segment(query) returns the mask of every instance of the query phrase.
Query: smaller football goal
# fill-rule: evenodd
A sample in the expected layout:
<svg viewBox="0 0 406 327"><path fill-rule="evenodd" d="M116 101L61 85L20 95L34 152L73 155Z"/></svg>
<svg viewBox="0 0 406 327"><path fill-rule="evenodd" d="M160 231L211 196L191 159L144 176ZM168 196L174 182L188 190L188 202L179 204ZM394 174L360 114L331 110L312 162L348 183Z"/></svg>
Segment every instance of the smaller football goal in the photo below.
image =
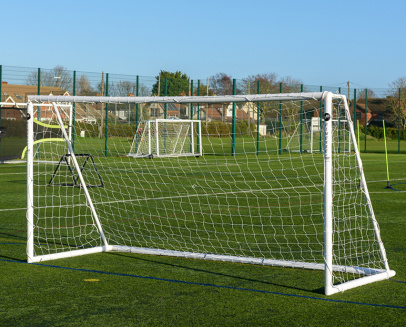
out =
<svg viewBox="0 0 406 327"><path fill-rule="evenodd" d="M134 136L130 152L127 155L131 157L167 157L174 156L178 157L185 156L202 156L201 124L200 120L157 119L156 119L140 122Z"/></svg>

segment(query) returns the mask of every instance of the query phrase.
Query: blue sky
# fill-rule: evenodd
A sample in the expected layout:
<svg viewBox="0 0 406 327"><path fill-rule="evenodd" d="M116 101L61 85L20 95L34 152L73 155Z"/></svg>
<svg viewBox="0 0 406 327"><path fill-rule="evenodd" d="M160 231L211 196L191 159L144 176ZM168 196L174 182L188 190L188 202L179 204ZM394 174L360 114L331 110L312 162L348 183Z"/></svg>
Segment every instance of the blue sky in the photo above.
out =
<svg viewBox="0 0 406 327"><path fill-rule="evenodd" d="M281 76L290 76L308 85L344 86L349 80L354 87L387 88L389 83L406 74L406 44L404 37L406 30L406 2L401 0L339 1L258 0L242 1L211 0L201 1L125 0L103 1L88 0L52 1L13 0L2 2L0 65L12 66L51 68L59 64L70 70L149 76L156 76L161 69L171 71L180 70L195 79L204 79L221 71L238 79L257 74L274 72Z"/></svg>

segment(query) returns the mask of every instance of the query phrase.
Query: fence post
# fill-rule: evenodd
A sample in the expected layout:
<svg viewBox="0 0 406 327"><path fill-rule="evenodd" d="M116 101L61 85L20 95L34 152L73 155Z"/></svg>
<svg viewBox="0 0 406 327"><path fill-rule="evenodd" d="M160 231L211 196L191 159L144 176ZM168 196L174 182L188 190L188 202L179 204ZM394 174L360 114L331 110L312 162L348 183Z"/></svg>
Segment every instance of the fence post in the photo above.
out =
<svg viewBox="0 0 406 327"><path fill-rule="evenodd" d="M41 85L40 87L41 81L41 70L42 69L38 68L37 75L37 95L40 95ZM41 107L38 107L37 114L37 118L39 122L41 119ZM38 156L38 153L37 154Z"/></svg>
<svg viewBox="0 0 406 327"><path fill-rule="evenodd" d="M169 95L167 94L168 92L167 77L165 77L164 82L164 96L165 96ZM167 103L165 103L164 106L164 119L167 119Z"/></svg>
<svg viewBox="0 0 406 327"><path fill-rule="evenodd" d="M108 155L108 106L109 108L108 103L105 106L105 157L109 156ZM108 95L108 78L109 74L107 72L106 74L106 84L105 93L107 97Z"/></svg>
<svg viewBox="0 0 406 327"><path fill-rule="evenodd" d="M399 114L398 123L398 152L400 155L400 147L401 129L401 88L399 88L398 109Z"/></svg>
<svg viewBox="0 0 406 327"><path fill-rule="evenodd" d="M354 91L354 111L353 116L354 132L355 136L357 136L357 126L356 111L356 107L357 103L356 99L357 93L355 88ZM354 149L355 151L355 148Z"/></svg>
<svg viewBox="0 0 406 327"><path fill-rule="evenodd" d="M260 128L260 104L261 103L257 102L257 138L256 142L257 144L256 150L256 154L259 155L259 148L260 136L259 132ZM260 82L258 79L257 84L257 94L260 94Z"/></svg>
<svg viewBox="0 0 406 327"><path fill-rule="evenodd" d="M75 150L75 102L73 102L72 107L72 144L72 148L74 152ZM76 71L73 71L73 84L72 95L75 96L76 96Z"/></svg>
<svg viewBox="0 0 406 327"><path fill-rule="evenodd" d="M368 91L366 88L365 93L365 117L364 134L364 153L368 152L367 151L367 136L366 138L367 132L367 113L368 95Z"/></svg>
<svg viewBox="0 0 406 327"><path fill-rule="evenodd" d="M341 99L338 105L338 153L342 152L341 151ZM339 87L338 92L340 95L341 93L341 87Z"/></svg>
<svg viewBox="0 0 406 327"><path fill-rule="evenodd" d="M300 104L300 154L302 154L303 148L302 149L303 137L303 105L303 101L301 101ZM303 94L303 84L301 84L301 88L300 90Z"/></svg>
<svg viewBox="0 0 406 327"><path fill-rule="evenodd" d="M193 103L190 103L190 111L189 115L191 120L193 119ZM190 94L193 98L193 80L191 80L190 83L190 87L191 91Z"/></svg>
<svg viewBox="0 0 406 327"><path fill-rule="evenodd" d="M164 126L164 152L166 155L167 145L166 147L167 143L167 124L165 121ZM167 77L165 77L164 82L164 96L167 96L168 94L168 85L167 81L168 81ZM164 106L164 119L167 119L167 103L165 103ZM155 118L158 119L158 115L155 113L157 117ZM156 131L155 131L156 133L158 132Z"/></svg>
<svg viewBox="0 0 406 327"><path fill-rule="evenodd" d="M194 153L194 140L193 123L191 123L190 138L190 153ZM190 103L190 110L189 117L190 115L190 120L193 120L193 103ZM193 98L193 80L190 80L190 94Z"/></svg>
<svg viewBox="0 0 406 327"><path fill-rule="evenodd" d="M135 119L136 131L138 132L139 113L139 105L137 102L136 107L136 115ZM139 95L139 77L137 74L136 79L136 97L140 96Z"/></svg>
<svg viewBox="0 0 406 327"><path fill-rule="evenodd" d="M282 105L283 107L282 102L281 100L279 103L279 139L278 152L280 156L282 153ZM284 92L283 91L283 85L284 84L280 83L280 93Z"/></svg>
<svg viewBox="0 0 406 327"><path fill-rule="evenodd" d="M201 124L199 123L198 122L196 129L197 127L197 153L200 153L200 136L201 132L200 128ZM200 120L200 103L197 103L197 120ZM198 80L197 85L198 89L197 91L197 95L200 96L200 80Z"/></svg>
<svg viewBox="0 0 406 327"><path fill-rule="evenodd" d="M233 102L232 107L232 150L231 148L232 156L235 156L235 145L236 139L235 141L236 134L235 136L236 130L236 104L237 103ZM233 95L236 95L236 79L233 79Z"/></svg>
<svg viewBox="0 0 406 327"><path fill-rule="evenodd" d="M200 103L197 103L197 119L200 120ZM200 96L200 80L198 80L197 85L198 90L197 91L197 96Z"/></svg>

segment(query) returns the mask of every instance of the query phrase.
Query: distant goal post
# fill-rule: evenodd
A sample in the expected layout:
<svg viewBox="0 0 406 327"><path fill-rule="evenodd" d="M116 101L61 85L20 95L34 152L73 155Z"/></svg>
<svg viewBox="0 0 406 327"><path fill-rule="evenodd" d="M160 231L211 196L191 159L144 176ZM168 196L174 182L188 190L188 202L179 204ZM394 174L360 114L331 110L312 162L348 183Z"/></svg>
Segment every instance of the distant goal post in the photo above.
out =
<svg viewBox="0 0 406 327"><path fill-rule="evenodd" d="M152 157L202 156L202 151L201 120L175 119L154 119L152 120L142 121L138 123L136 132L134 136L131 148L127 156L136 158L143 157L154 158Z"/></svg>

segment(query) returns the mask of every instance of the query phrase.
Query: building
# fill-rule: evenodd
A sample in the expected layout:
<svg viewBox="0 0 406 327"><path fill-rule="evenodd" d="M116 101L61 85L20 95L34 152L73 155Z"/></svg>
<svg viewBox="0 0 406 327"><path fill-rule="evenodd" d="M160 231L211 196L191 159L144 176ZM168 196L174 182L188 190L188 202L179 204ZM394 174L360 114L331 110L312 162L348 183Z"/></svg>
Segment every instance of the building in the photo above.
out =
<svg viewBox="0 0 406 327"><path fill-rule="evenodd" d="M397 119L395 114L390 107L390 101L392 98L388 97L386 98L374 98L368 99L366 104L364 99L358 99L356 102L356 120L361 126L365 126L365 119L368 126L372 125L377 126L382 126L384 120L385 124L388 128L394 126L394 122ZM354 100L350 104L351 119L354 119Z"/></svg>

